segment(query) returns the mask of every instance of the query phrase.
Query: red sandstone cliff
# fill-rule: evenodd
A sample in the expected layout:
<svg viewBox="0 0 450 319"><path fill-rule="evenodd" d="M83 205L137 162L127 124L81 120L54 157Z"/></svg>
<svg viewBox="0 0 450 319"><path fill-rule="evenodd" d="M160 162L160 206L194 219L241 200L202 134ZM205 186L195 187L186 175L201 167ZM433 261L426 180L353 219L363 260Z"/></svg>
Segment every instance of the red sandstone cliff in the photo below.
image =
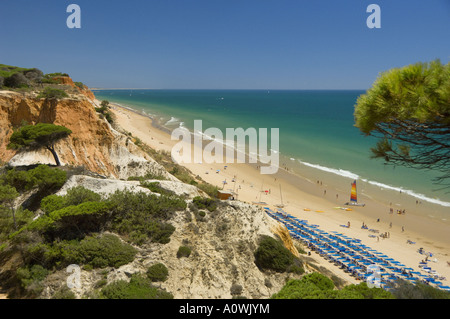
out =
<svg viewBox="0 0 450 319"><path fill-rule="evenodd" d="M83 92L76 94L70 94L70 97L58 100L44 99L38 99L36 93L19 93L8 91L0 91L0 161L9 162L15 165L26 165L34 163L43 163L54 164L51 153L44 149L36 152L18 152L6 149L14 129L18 127L25 121L29 124L44 123L52 123L64 126L70 129L72 133L68 138L58 142L55 148L63 165L83 166L94 172L111 177L126 178L131 175L144 173L149 170L164 174L165 170L157 163L132 143L130 142L128 137L113 129L107 121L99 117L95 110L94 102L87 98ZM65 85L70 82L67 78Z"/></svg>

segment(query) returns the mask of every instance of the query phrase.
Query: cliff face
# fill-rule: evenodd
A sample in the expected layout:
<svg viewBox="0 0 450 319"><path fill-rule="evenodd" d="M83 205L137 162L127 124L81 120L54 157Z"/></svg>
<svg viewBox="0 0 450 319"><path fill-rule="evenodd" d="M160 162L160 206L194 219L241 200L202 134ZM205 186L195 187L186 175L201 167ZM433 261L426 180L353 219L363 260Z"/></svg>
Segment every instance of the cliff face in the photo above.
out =
<svg viewBox="0 0 450 319"><path fill-rule="evenodd" d="M55 164L51 153L44 149L39 151L27 152L14 152L6 148L14 128L19 127L25 120L28 124L45 123L51 123L64 126L72 130L72 135L58 143L55 148L63 165L83 166L92 171L109 177L126 178L131 175L137 174L139 170L149 170L164 173L164 169L136 147L133 143L129 143L128 137L114 130L106 120L101 120L95 110L95 104L81 93L60 100L38 99L35 94L24 94L8 91L0 91L0 161L8 162L12 165L26 165L40 162L41 163Z"/></svg>

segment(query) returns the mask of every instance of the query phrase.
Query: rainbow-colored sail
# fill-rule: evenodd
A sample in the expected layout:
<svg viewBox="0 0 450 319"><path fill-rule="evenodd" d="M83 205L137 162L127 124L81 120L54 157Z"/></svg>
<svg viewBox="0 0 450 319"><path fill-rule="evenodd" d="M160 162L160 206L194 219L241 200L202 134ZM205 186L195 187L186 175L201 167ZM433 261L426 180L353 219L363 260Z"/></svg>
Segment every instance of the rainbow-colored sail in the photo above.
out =
<svg viewBox="0 0 450 319"><path fill-rule="evenodd" d="M354 180L352 184L351 191L350 201L356 203L357 201L357 195L356 184L356 180Z"/></svg>

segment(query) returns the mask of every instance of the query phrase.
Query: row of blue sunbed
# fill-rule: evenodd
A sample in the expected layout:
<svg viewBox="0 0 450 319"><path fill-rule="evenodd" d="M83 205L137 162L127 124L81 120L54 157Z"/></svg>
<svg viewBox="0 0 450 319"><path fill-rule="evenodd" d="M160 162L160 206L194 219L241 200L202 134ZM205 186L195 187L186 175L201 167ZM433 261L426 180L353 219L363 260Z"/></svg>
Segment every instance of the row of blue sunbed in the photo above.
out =
<svg viewBox="0 0 450 319"><path fill-rule="evenodd" d="M292 237L302 242L309 248L315 251L323 257L333 263L337 265L358 279L363 280L367 280L376 286L388 289L395 280L402 279L414 283L418 281L433 285L445 290L450 291L450 287L444 285L433 277L426 275L407 267L399 262L361 243L360 239L354 239L337 232L326 232L320 229L318 225L308 224L308 220L303 220L289 214L281 209L274 211L268 207L264 207L266 213L273 218L286 226Z"/></svg>

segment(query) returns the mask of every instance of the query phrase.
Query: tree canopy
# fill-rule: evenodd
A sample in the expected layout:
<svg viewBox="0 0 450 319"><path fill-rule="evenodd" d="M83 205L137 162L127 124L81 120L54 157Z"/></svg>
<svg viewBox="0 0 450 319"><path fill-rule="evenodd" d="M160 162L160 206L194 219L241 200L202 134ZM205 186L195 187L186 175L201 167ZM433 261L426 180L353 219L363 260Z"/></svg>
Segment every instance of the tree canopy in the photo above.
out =
<svg viewBox="0 0 450 319"><path fill-rule="evenodd" d="M400 68L395 68L381 74L370 89L358 98L355 108L355 119L356 125L364 134L378 138L378 142L372 150L372 158L383 158L387 164L399 165L421 169L433 169L444 173L438 180L450 179L450 63L444 65L438 60L427 63L418 63Z"/></svg>
<svg viewBox="0 0 450 319"><path fill-rule="evenodd" d="M65 127L52 124L42 123L34 125L27 125L22 127L11 135L8 147L10 149L37 149L44 147L50 151L54 157L57 166L60 166L60 162L54 147L55 143L64 138L70 135L72 131Z"/></svg>

